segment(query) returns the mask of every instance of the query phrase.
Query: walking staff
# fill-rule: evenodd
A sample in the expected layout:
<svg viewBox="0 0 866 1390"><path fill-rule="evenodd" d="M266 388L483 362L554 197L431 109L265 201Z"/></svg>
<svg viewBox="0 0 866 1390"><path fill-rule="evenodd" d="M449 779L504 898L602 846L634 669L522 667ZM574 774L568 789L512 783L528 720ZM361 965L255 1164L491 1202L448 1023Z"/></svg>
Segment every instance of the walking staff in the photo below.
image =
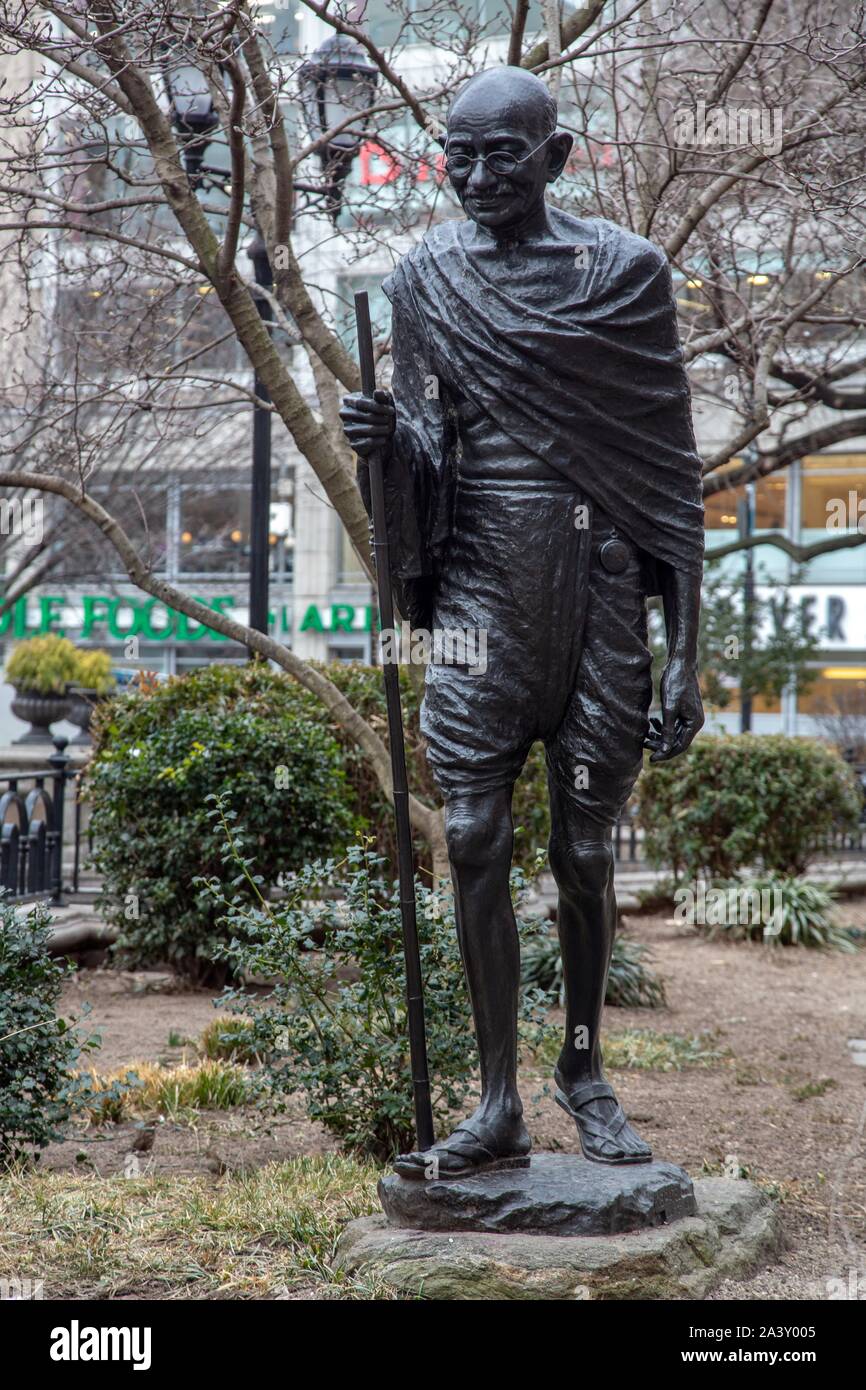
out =
<svg viewBox="0 0 866 1390"><path fill-rule="evenodd" d="M397 661L389 660L383 663L383 668L390 748L397 847L401 918L406 974L407 1013L417 1141L422 1151L431 1148L434 1136L426 1046L423 995L417 927L411 831L409 812L404 738ZM374 551L381 630L394 632L394 610L386 522L382 452L376 449L368 458L373 519ZM367 292L359 292L354 298L362 388L363 394L372 399L376 388L373 344Z"/></svg>

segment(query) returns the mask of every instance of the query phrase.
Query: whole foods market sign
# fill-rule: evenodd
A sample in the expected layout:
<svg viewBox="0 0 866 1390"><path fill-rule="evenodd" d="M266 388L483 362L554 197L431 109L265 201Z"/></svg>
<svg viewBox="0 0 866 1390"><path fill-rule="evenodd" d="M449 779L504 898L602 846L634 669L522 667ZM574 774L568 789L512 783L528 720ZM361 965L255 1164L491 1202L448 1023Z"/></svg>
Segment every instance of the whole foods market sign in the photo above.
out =
<svg viewBox="0 0 866 1390"><path fill-rule="evenodd" d="M227 641L224 635L178 612L159 600L141 595L125 595L83 594L69 600L63 595L22 596L0 619L0 637L20 639L52 633L62 636L73 636L80 640L124 642L134 637L147 642L182 643L205 639ZM227 613L244 622L247 616L246 606L239 608L234 595L196 596L196 600L215 613ZM281 632L291 631L291 612L285 606L270 614L271 628L278 622Z"/></svg>
<svg viewBox="0 0 866 1390"><path fill-rule="evenodd" d="M141 595L76 594L73 599L62 595L21 596L0 618L0 638L19 639L52 633L85 641L122 643L134 637L146 642L175 644L203 640L228 641L224 635L184 615L159 600ZM309 604L301 616L298 630L325 633L370 632L372 620L371 606L334 603L325 605ZM195 594L197 601L216 613L227 613L241 622L247 622L248 612L247 603L230 594L205 597ZM270 631L284 636L292 632L292 608L284 603L269 613Z"/></svg>

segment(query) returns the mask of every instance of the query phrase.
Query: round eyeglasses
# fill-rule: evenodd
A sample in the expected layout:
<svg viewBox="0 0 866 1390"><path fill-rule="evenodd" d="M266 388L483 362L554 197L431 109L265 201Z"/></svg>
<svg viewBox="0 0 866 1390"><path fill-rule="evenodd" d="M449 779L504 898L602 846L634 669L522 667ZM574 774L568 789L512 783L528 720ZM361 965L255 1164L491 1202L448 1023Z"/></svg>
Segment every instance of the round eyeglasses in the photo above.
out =
<svg viewBox="0 0 866 1390"><path fill-rule="evenodd" d="M446 150L445 168L449 176L460 178L468 176L475 164L479 161L492 173L506 176L512 174L515 169L547 144L556 131L551 131L545 139L525 155L519 158L510 151L504 150L495 150L486 156L480 155L458 154L448 155Z"/></svg>

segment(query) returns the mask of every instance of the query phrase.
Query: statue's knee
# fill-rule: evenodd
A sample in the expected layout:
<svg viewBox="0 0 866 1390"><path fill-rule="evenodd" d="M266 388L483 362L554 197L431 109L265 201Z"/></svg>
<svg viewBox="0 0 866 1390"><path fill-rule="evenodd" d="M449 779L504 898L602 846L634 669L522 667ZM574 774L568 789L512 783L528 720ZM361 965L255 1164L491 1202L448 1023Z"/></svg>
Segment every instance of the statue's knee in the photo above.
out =
<svg viewBox="0 0 866 1390"><path fill-rule="evenodd" d="M614 859L610 844L605 841L578 841L570 842L554 839L550 845L550 860L551 868L560 890L566 893L603 895L612 884Z"/></svg>
<svg viewBox="0 0 866 1390"><path fill-rule="evenodd" d="M482 802L475 805L457 805L446 814L446 837L450 860L455 867L479 867L501 859L510 860L512 848L512 829L510 818L496 813L496 809Z"/></svg>

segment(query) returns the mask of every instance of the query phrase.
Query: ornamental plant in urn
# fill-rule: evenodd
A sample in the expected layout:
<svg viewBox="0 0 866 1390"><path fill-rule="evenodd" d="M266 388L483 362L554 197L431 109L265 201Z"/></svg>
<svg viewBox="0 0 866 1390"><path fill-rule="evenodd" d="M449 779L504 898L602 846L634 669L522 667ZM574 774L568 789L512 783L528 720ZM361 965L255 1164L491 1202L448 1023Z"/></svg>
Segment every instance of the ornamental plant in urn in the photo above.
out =
<svg viewBox="0 0 866 1390"><path fill-rule="evenodd" d="M116 678L111 671L111 658L108 652L101 650L84 651L76 650L76 677L66 686L69 705L68 717L81 731L72 741L75 745L90 745L90 726L95 707L112 694L116 685Z"/></svg>
<svg viewBox="0 0 866 1390"><path fill-rule="evenodd" d="M50 743L52 738L50 725L69 716L69 701L66 693L67 685L76 679L76 664L78 653L70 641L54 633L28 639L17 644L6 665L6 678L16 691L11 707L13 714L31 725L29 730L15 742L19 744Z"/></svg>

